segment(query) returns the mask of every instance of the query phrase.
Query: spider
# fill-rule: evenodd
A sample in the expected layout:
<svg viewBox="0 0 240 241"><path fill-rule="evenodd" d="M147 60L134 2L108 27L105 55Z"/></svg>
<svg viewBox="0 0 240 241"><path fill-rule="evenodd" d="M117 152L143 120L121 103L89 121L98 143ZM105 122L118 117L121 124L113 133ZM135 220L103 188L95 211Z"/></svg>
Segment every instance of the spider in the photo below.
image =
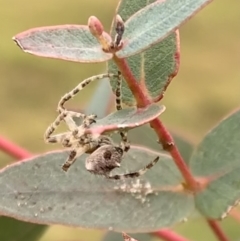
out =
<svg viewBox="0 0 240 241"><path fill-rule="evenodd" d="M61 168L65 171L67 171L71 165L75 162L78 157L85 153L90 154L86 159L85 166L88 171L97 175L102 175L109 179L113 179L117 180L127 178L134 178L143 175L146 171L154 166L158 161L160 157L157 157L147 165L138 171L125 174L114 175L111 177L110 172L115 168L120 167L123 156L123 154L131 148L127 138L127 132L123 131L120 131L121 141L121 145L115 145L110 137L106 135L100 135L99 137L95 137L91 134L84 134L84 130L90 127L91 124L96 122L96 115L90 115L88 116L84 114L66 110L64 106L65 103L72 98L87 85L93 81L108 77L117 77L117 86L115 94L116 96L116 110L122 110L121 99L121 78L120 73L116 74L103 74L86 79L71 91L64 95L60 100L58 104L58 110L59 114L55 120L47 129L44 136L45 141L49 143L61 143L63 147L70 148L70 153L66 161ZM70 131L55 135L53 133L61 123L61 121L65 121ZM77 126L72 117L81 117L83 120L81 125Z"/></svg>

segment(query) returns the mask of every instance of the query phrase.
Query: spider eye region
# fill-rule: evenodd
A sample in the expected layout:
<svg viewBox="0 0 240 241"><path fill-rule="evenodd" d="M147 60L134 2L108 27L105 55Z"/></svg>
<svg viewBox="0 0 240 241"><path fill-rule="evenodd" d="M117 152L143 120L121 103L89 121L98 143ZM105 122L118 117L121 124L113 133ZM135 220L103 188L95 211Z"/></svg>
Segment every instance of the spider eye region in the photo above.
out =
<svg viewBox="0 0 240 241"><path fill-rule="evenodd" d="M97 175L109 175L110 172L115 168L120 167L120 164L122 160L123 152L121 148L115 146L109 145L104 145L99 148L86 158L85 166L88 171Z"/></svg>

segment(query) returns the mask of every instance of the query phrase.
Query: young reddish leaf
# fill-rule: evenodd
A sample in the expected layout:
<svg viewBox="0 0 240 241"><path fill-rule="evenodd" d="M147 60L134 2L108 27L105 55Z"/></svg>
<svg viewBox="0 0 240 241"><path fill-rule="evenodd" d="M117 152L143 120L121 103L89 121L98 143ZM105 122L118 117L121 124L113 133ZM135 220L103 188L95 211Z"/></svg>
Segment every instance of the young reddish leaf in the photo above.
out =
<svg viewBox="0 0 240 241"><path fill-rule="evenodd" d="M61 166L65 161L69 153L58 151L34 157L22 162L16 163L3 169L0 173L0 186L2 197L0 200L0 214L14 217L26 221L47 224L58 224L88 228L96 228L127 232L146 232L158 230L159 228L171 226L189 215L193 208L193 196L189 193L184 191L182 184L182 177L170 156L155 152L145 148L135 147L133 145L129 152L124 156L121 167L117 170L113 170L112 174L129 172L138 170L143 167L157 156L161 156L159 162L151 169L139 178L121 180L117 181L107 179L104 177L93 175L86 170L84 162L86 155L82 155L66 174L61 170Z"/></svg>
<svg viewBox="0 0 240 241"><path fill-rule="evenodd" d="M185 22L197 12L212 0L159 0L150 4L137 12L132 16L125 22L125 30L123 38L124 45L122 49L115 54L120 58L125 58L137 54L159 42L172 32L176 30L179 26Z"/></svg>
<svg viewBox="0 0 240 241"><path fill-rule="evenodd" d="M104 31L103 25L101 23L99 19L94 16L90 16L92 17L89 17L88 21L88 25L89 29L93 36L94 35L97 39L98 37L99 39L100 35L101 37Z"/></svg>
<svg viewBox="0 0 240 241"><path fill-rule="evenodd" d="M179 39L178 32L174 32L160 43L157 44L151 48L140 54L130 57L126 59L127 63L135 77L138 81L141 88L153 101L158 102L162 97L164 92L174 76L177 74L179 65L180 58ZM117 13L121 15L124 19L128 19L129 17L140 9L146 6L146 2L139 0L133 2L122 0L118 6ZM135 99L132 94L125 81L123 81L122 88L122 101L126 104L130 106L135 104ZM108 66L108 73L115 73L118 69L113 61L109 61ZM111 84L114 92L117 84L116 79L111 79ZM114 36L114 24L113 22L111 31ZM156 2L153 0L149 1L152 2Z"/></svg>
<svg viewBox="0 0 240 241"><path fill-rule="evenodd" d="M92 34L87 26L79 25L64 25L60 26L54 26L35 28L21 33L12 38L22 50L28 53L40 56L67 60L72 61L87 63L88 62L101 62L106 61L112 58L112 54L106 53L102 50L102 47L96 38ZM107 33L103 32L103 35L107 38L111 38Z"/></svg>
<svg viewBox="0 0 240 241"><path fill-rule="evenodd" d="M240 143L240 109L223 120L214 128L209 132L199 145L193 155L190 161L190 165L193 173L199 180L202 185L202 190L196 193L195 198L196 207L203 215L209 218L217 219L225 217L230 210L240 199Z"/></svg>
<svg viewBox="0 0 240 241"><path fill-rule="evenodd" d="M161 105L161 106L154 104L152 104L145 108L139 109L141 108L128 108L117 111L103 118L104 119L97 120L96 124L92 124L90 128L86 129L86 133L101 134L111 131L122 129L129 129L137 127L145 124L156 118L162 113L164 112L165 108L165 106Z"/></svg>
<svg viewBox="0 0 240 241"><path fill-rule="evenodd" d="M102 23L94 16L91 16L88 21L88 25L89 29L93 35L94 36L95 36L98 41L101 45L103 51L109 51L111 48L112 44L112 40L110 36L106 34L104 34L104 31Z"/></svg>

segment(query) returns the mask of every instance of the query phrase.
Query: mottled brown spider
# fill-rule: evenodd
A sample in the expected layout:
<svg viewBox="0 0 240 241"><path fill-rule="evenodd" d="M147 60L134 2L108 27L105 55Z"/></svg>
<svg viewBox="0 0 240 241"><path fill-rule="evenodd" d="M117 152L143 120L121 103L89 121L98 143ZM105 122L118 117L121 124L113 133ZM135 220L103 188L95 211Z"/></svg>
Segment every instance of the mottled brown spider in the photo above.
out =
<svg viewBox="0 0 240 241"><path fill-rule="evenodd" d="M70 148L70 153L66 161L61 168L65 171L67 171L71 165L75 162L78 157L85 153L91 154L86 159L85 166L88 171L97 175L103 175L108 178L116 180L126 178L134 178L142 175L157 163L159 157L156 158L146 166L138 171L125 174L115 175L111 176L110 173L114 168L120 167L124 152L128 151L130 147L127 137L127 132L121 131L119 132L121 136L121 145L115 145L110 137L105 135L101 135L97 137L93 137L93 135L84 133L85 129L89 128L92 123L96 122L96 115L90 115L88 116L84 114L66 110L64 106L65 103L72 98L87 85L93 81L108 77L108 78L112 77L117 78L116 97L116 110L122 110L121 99L121 84L122 82L120 73L116 74L106 74L95 76L85 80L72 90L63 96L59 102L58 109L59 114L55 121L48 127L44 136L45 141L49 143L60 143L64 147ZM62 121L65 121L70 131L56 135L52 135ZM81 125L77 126L72 117L81 117L83 120Z"/></svg>

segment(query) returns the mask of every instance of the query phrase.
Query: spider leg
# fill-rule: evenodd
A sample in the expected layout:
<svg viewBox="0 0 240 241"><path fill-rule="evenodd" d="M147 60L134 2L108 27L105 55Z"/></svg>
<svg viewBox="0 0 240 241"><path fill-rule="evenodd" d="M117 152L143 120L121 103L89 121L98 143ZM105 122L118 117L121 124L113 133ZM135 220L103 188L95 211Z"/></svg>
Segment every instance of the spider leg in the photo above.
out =
<svg viewBox="0 0 240 241"><path fill-rule="evenodd" d="M88 115L90 116L85 116L83 120L82 125L78 126L75 124L74 128L72 128L72 134L75 139L80 139L85 137L87 135L83 133L85 132L85 131L92 123L96 123L96 120L94 120L98 117L95 115ZM69 123L70 125L70 121L69 119ZM74 120L73 122L75 123Z"/></svg>
<svg viewBox="0 0 240 241"><path fill-rule="evenodd" d="M45 132L44 136L44 140L47 142L51 142L50 143L52 142L50 141L52 136L52 135L56 129L57 129L61 122L62 121L63 121L67 114L65 113L67 112L62 112L64 113L59 114L55 120L54 119L53 123L50 124Z"/></svg>
<svg viewBox="0 0 240 241"><path fill-rule="evenodd" d="M73 132L77 127L73 119L71 118L75 117L79 117L86 118L86 116L85 114L69 111L64 110L63 112L59 114L52 124L50 124L46 131L44 135L44 140L48 143L52 143L61 142L61 141L64 136L56 135L54 136L52 135L54 132L58 127L62 121L65 121L68 126L69 129ZM64 133L63 135L65 135Z"/></svg>
<svg viewBox="0 0 240 241"><path fill-rule="evenodd" d="M61 143L63 144L66 140L70 139L71 132L67 132L63 133L54 135L52 135L46 140L48 144L49 143ZM63 146L70 147L66 142L66 145Z"/></svg>
<svg viewBox="0 0 240 241"><path fill-rule="evenodd" d="M116 98L116 109L118 110L122 110L121 94L122 83L121 74L122 73L118 72L117 84L115 92Z"/></svg>
<svg viewBox="0 0 240 241"><path fill-rule="evenodd" d="M93 76L87 79L86 79L79 84L72 90L64 95L60 100L58 104L58 110L60 113L65 110L65 106L64 108L65 103L71 99L81 90L86 86L92 82L96 80L101 80L99 79L108 78L117 77L119 76L115 74L111 74L107 73L109 74L104 74Z"/></svg>
<svg viewBox="0 0 240 241"><path fill-rule="evenodd" d="M156 158L143 168L138 171L125 174L121 174L110 176L105 176L109 179L111 179L118 180L128 178L135 178L140 176L144 174L150 169L158 162L159 158L160 157L156 157Z"/></svg>
<svg viewBox="0 0 240 241"><path fill-rule="evenodd" d="M64 120L66 124L70 130L69 135L64 138L61 142L63 146L67 147L71 147L74 142L78 141L79 143L84 140L83 135L84 137L84 133L86 126L85 128L85 124L80 125L82 126L77 126L77 125L73 119L73 117L79 117L79 113L73 112L68 112L68 114L64 119ZM76 133L80 136L78 137L80 138L76 139L76 136L73 134ZM84 118L83 120L83 124L87 116L84 117L82 116Z"/></svg>
<svg viewBox="0 0 240 241"><path fill-rule="evenodd" d="M115 93L116 97L116 109L119 110L117 111L122 110L121 93L121 89L122 83L121 74L119 71L118 75L119 77L117 79L117 85ZM126 152L130 149L130 144L127 138L127 132L125 131L121 131L119 132L122 140L121 145L122 149Z"/></svg>
<svg viewBox="0 0 240 241"><path fill-rule="evenodd" d="M67 159L63 165L62 168L63 171L67 172L71 165L76 161L77 157L78 157L85 153L86 151L86 146L82 146L82 149L81 147L77 147L77 148L71 150L69 155Z"/></svg>
<svg viewBox="0 0 240 241"><path fill-rule="evenodd" d="M62 168L63 171L67 172L69 168L76 160L77 156L77 152L76 150L72 150L69 155L67 159L63 165Z"/></svg>
<svg viewBox="0 0 240 241"><path fill-rule="evenodd" d="M124 152L127 152L130 148L130 144L127 137L127 132L125 132L121 131L120 134L122 140L121 145L122 148Z"/></svg>
<svg viewBox="0 0 240 241"><path fill-rule="evenodd" d="M83 121L86 117L86 115L81 113L76 112L64 111L68 113L67 114L64 119L65 122L71 132L73 132L77 127L78 129L78 127L73 118L76 117L82 117L83 119Z"/></svg>
<svg viewBox="0 0 240 241"><path fill-rule="evenodd" d="M75 148L72 149L69 155L69 156L63 165L62 168L65 172L68 171L69 167L76 161L77 157L78 157L85 153L91 153L99 147L99 143L95 141L92 140L90 136L84 136L84 138L80 139L75 147Z"/></svg>

